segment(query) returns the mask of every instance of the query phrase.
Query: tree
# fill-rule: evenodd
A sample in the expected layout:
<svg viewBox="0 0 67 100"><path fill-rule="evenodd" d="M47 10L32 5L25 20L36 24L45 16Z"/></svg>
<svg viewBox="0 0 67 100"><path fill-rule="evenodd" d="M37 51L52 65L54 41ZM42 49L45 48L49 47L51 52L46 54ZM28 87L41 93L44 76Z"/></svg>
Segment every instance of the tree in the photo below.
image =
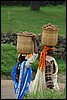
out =
<svg viewBox="0 0 67 100"><path fill-rule="evenodd" d="M36 10L40 10L40 1L31 1L31 10L38 11Z"/></svg>

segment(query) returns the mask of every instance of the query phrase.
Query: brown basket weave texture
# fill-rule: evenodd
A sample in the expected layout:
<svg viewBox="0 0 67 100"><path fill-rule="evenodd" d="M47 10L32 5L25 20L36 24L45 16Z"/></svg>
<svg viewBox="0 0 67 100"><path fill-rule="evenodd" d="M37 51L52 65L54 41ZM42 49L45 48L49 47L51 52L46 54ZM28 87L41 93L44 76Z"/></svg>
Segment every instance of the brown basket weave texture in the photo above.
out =
<svg viewBox="0 0 67 100"><path fill-rule="evenodd" d="M48 46L55 46L57 44L58 38L58 28L53 29L55 30L51 29L52 27L50 25L51 28L49 30L49 27L47 27L48 29L43 28L42 34L41 41L42 44ZM54 27L56 26L52 26Z"/></svg>
<svg viewBox="0 0 67 100"><path fill-rule="evenodd" d="M17 52L20 53L28 53L26 54L31 53L32 53L34 49L34 47L32 39L32 35L26 35L26 36L19 33L18 35L17 33Z"/></svg>
<svg viewBox="0 0 67 100"><path fill-rule="evenodd" d="M42 35L41 43L44 45L49 46L55 46L57 44L58 36L58 32L56 31L49 31L51 32L43 30Z"/></svg>

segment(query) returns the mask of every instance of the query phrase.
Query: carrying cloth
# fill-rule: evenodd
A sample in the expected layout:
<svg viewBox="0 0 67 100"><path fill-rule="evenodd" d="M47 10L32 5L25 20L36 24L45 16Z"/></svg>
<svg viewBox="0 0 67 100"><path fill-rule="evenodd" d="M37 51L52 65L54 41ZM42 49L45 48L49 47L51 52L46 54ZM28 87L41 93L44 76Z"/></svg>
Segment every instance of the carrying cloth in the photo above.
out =
<svg viewBox="0 0 67 100"><path fill-rule="evenodd" d="M12 78L14 85L15 99L22 99L27 92L28 92L29 86L31 79L32 75L32 71L31 67L26 68L26 72L25 69L25 65L26 61L23 61L21 66L20 64L20 71L19 82L16 82L16 76L15 78L16 74L16 70L18 63L19 62L17 62L12 71Z"/></svg>
<svg viewBox="0 0 67 100"><path fill-rule="evenodd" d="M38 69L41 69L42 73L46 67L45 61L46 59L47 54L47 50L54 50L54 48L49 48L48 46L44 46L44 48L41 53L40 56L40 62L38 67L40 68Z"/></svg>

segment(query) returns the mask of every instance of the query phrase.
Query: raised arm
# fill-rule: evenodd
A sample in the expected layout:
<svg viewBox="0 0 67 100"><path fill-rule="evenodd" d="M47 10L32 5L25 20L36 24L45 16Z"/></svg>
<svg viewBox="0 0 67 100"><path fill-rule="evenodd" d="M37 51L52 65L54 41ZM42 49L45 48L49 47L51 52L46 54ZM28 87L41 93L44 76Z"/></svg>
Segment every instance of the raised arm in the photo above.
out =
<svg viewBox="0 0 67 100"><path fill-rule="evenodd" d="M26 67L28 67L37 59L38 55L38 49L36 41L36 35L34 35L33 34L32 39L34 43L34 51L32 56L28 59L26 63Z"/></svg>
<svg viewBox="0 0 67 100"><path fill-rule="evenodd" d="M38 54L38 49L36 39L36 35L34 35L33 34L32 39L34 43L34 53L37 54Z"/></svg>

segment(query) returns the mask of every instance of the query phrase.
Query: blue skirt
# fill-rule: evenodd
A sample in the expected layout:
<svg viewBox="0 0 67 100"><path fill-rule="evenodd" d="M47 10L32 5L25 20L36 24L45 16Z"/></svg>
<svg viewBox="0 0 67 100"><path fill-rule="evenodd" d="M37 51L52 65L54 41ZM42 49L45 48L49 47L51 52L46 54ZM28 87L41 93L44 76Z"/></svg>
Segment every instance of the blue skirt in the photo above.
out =
<svg viewBox="0 0 67 100"><path fill-rule="evenodd" d="M16 82L16 76L15 78L16 74L16 67L17 69L18 62L17 62L12 71L12 78L14 85L15 98L18 99L22 99L24 96L28 91L30 83L32 76L32 70L30 66L27 68L26 67L26 71L24 71L25 69L25 65L26 61L21 62L24 63L22 65L24 66L20 66L21 70L20 71L19 82Z"/></svg>

